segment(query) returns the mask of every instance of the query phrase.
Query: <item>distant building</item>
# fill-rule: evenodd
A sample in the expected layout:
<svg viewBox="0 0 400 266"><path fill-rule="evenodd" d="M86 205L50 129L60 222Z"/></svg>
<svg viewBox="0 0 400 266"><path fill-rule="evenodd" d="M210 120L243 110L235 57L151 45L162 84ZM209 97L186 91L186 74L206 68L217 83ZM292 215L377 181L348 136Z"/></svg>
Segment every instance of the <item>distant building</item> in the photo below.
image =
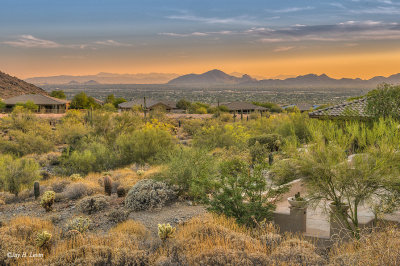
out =
<svg viewBox="0 0 400 266"><path fill-rule="evenodd" d="M104 105L104 101L100 100L96 98L92 97L94 99L95 103L96 103L102 106Z"/></svg>
<svg viewBox="0 0 400 266"><path fill-rule="evenodd" d="M24 104L28 102L32 102L38 106L38 112L43 113L65 113L68 109L69 105L69 101L52 97L46 95L38 94L26 94L6 99L3 101L6 106L6 111L11 112L15 106L15 105L20 104Z"/></svg>
<svg viewBox="0 0 400 266"><path fill-rule="evenodd" d="M165 110L166 112L170 112L178 110L176 106L176 103L171 101L157 100L146 99L146 104L144 103L144 99L139 99L141 100L135 100L119 104L118 106L120 110L131 110L132 108L136 106L140 107L144 109L145 105L148 110L161 109Z"/></svg>
<svg viewBox="0 0 400 266"><path fill-rule="evenodd" d="M263 112L268 111L268 109L264 107L258 106L250 103L244 102L225 102L223 103L219 103L219 106L223 106L227 107L230 113L234 113L234 112L238 113L242 113L247 114L252 113L257 111L259 112Z"/></svg>
<svg viewBox="0 0 400 266"><path fill-rule="evenodd" d="M371 118L371 115L367 114L366 110L367 102L367 98L360 99L332 106L311 112L309 114L309 118L332 119L367 119Z"/></svg>

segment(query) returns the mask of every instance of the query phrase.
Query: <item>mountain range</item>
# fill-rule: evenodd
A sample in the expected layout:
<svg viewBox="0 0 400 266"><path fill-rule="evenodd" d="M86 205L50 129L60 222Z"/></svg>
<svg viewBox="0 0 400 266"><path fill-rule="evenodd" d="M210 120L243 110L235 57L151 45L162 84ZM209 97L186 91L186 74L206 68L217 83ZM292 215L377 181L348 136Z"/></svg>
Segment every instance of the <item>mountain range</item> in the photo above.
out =
<svg viewBox="0 0 400 266"><path fill-rule="evenodd" d="M247 86L263 88L374 88L379 84L383 83L396 84L400 84L400 73L388 77L378 76L365 80L359 78L353 79L348 78L336 79L330 77L325 74L320 75L312 74L303 75L284 79L267 79L257 80L246 74L239 77L229 75L219 70L215 69L201 74L192 74L184 75L171 80L166 84L176 86L204 87L227 86Z"/></svg>
<svg viewBox="0 0 400 266"><path fill-rule="evenodd" d="M18 96L24 94L43 94L47 95L47 92L40 88L32 84L26 82L22 80L4 73L0 71L0 98L2 99L6 99L11 97Z"/></svg>
<svg viewBox="0 0 400 266"><path fill-rule="evenodd" d="M255 78L248 75L235 72L227 74L220 70L216 69L200 74L189 74L180 76L176 74L151 73L147 74L124 74L100 73L95 75L79 76L66 76L68 75L45 77L38 77L26 79L26 81L38 85L66 85L70 86L108 84L157 84L172 87L197 87L201 88L222 87L242 87L265 88L272 88L276 89L283 88L303 89L316 88L336 88L371 89L382 83L396 84L400 84L400 73L389 76L390 77L377 76L370 79L348 78L335 79L330 77L325 74L319 75L313 74L301 75L296 77L284 76L277 76L281 78L263 79Z"/></svg>
<svg viewBox="0 0 400 266"><path fill-rule="evenodd" d="M101 72L95 75L84 75L80 76L66 75L53 76L45 77L39 77L27 78L26 81L35 84L39 86L44 85L85 85L108 84L162 84L167 82L170 80L179 76L178 74L168 73L150 73L128 74L118 74Z"/></svg>

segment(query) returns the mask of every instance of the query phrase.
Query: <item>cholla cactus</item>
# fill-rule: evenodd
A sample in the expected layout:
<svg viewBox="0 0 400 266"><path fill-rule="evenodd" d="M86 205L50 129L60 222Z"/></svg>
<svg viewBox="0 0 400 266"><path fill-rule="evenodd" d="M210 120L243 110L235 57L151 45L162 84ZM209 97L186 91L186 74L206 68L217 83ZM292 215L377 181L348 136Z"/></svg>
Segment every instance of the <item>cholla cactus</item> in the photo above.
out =
<svg viewBox="0 0 400 266"><path fill-rule="evenodd" d="M76 218L75 218L68 223L67 227L67 231L77 231L82 234L86 232L88 230L91 223L91 221L89 218L85 218L81 216Z"/></svg>
<svg viewBox="0 0 400 266"><path fill-rule="evenodd" d="M175 233L176 229L177 228L173 227L168 223L169 224L158 224L158 235L160 239L164 242L168 239L173 238Z"/></svg>
<svg viewBox="0 0 400 266"><path fill-rule="evenodd" d="M52 238L52 234L47 232L48 231L44 231L42 232L37 234L35 241L36 242L36 246L40 248L49 248L51 239Z"/></svg>
<svg viewBox="0 0 400 266"><path fill-rule="evenodd" d="M137 171L137 175L141 176L144 175L145 171L140 169L140 170Z"/></svg>
<svg viewBox="0 0 400 266"><path fill-rule="evenodd" d="M43 208L48 212L52 210L52 206L55 200L55 192L53 191L46 191L43 195L43 196L40 203Z"/></svg>
<svg viewBox="0 0 400 266"><path fill-rule="evenodd" d="M79 181L83 179L81 175L79 174L72 174L70 177L71 180L74 181Z"/></svg>

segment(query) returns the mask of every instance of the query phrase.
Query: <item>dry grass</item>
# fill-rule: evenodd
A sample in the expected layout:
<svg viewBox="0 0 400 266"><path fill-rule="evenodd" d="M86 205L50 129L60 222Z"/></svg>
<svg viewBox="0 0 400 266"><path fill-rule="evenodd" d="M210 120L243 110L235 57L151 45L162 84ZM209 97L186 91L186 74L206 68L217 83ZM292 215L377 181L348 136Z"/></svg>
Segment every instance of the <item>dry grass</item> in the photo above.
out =
<svg viewBox="0 0 400 266"><path fill-rule="evenodd" d="M142 226L142 224L132 220L129 220L119 224L115 227L110 230L109 233L111 235L123 235L132 237L143 238L148 237L150 233L149 232L143 224Z"/></svg>
<svg viewBox="0 0 400 266"><path fill-rule="evenodd" d="M400 230L396 227L391 226L380 229L376 227L372 233L362 235L360 239L347 243L343 243L334 247L330 255L330 261L332 265L400 265Z"/></svg>

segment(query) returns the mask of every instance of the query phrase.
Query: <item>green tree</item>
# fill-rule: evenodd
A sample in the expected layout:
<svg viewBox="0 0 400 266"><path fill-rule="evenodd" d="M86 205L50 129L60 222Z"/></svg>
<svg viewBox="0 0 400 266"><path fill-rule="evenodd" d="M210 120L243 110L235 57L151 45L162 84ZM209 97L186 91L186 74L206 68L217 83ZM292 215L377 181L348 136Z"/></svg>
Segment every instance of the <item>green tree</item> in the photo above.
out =
<svg viewBox="0 0 400 266"><path fill-rule="evenodd" d="M123 103L127 101L125 98L119 97L115 99L113 105L114 103L115 108L118 108L119 104Z"/></svg>
<svg viewBox="0 0 400 266"><path fill-rule="evenodd" d="M6 104L0 99L0 111L2 111L6 108Z"/></svg>
<svg viewBox="0 0 400 266"><path fill-rule="evenodd" d="M187 110L191 107L191 102L186 100L187 99L180 99L177 103L176 105L178 109Z"/></svg>
<svg viewBox="0 0 400 266"><path fill-rule="evenodd" d="M400 155L396 154L392 148L380 148L372 147L365 153L355 155L352 160L348 159L345 149L333 143L329 144L322 142L309 147L307 152L300 153L294 168L298 170L291 172L299 178L303 178L307 185L310 199L316 202L325 201L332 202L337 207L337 211L333 214L340 218L349 230L355 237L359 236L360 229L358 217L360 205L366 202L373 201L378 201L378 206L382 206L396 198L400 184L400 180L398 179L399 169ZM344 206L348 206L349 211L346 211ZM279 173L275 170L275 174Z"/></svg>
<svg viewBox="0 0 400 266"><path fill-rule="evenodd" d="M106 98L105 103L109 103L114 104L115 100L115 95L113 94L109 94Z"/></svg>
<svg viewBox="0 0 400 266"><path fill-rule="evenodd" d="M249 225L254 225L254 220L259 221L266 219L270 220L272 217L272 212L276 206L267 200L282 192L269 189L267 186L266 180L262 173L263 168L257 165L252 171L249 165L239 159L232 159L221 164L220 169L220 173L217 179L216 188L212 196L209 209L214 212L225 215L229 217L234 217L239 223Z"/></svg>
<svg viewBox="0 0 400 266"><path fill-rule="evenodd" d="M396 86L387 84L381 84L377 89L370 91L367 95L367 104L366 109L367 113L377 118L382 117L386 118L388 117L392 117L396 119L400 119L400 85Z"/></svg>
<svg viewBox="0 0 400 266"><path fill-rule="evenodd" d="M93 97L89 97L85 92L82 92L75 95L72 100L70 106L71 109L84 109L95 108L99 108L100 106L95 100Z"/></svg>
<svg viewBox="0 0 400 266"><path fill-rule="evenodd" d="M55 90L51 92L50 95L52 97L54 97L60 99L66 99L66 96L63 90Z"/></svg>

